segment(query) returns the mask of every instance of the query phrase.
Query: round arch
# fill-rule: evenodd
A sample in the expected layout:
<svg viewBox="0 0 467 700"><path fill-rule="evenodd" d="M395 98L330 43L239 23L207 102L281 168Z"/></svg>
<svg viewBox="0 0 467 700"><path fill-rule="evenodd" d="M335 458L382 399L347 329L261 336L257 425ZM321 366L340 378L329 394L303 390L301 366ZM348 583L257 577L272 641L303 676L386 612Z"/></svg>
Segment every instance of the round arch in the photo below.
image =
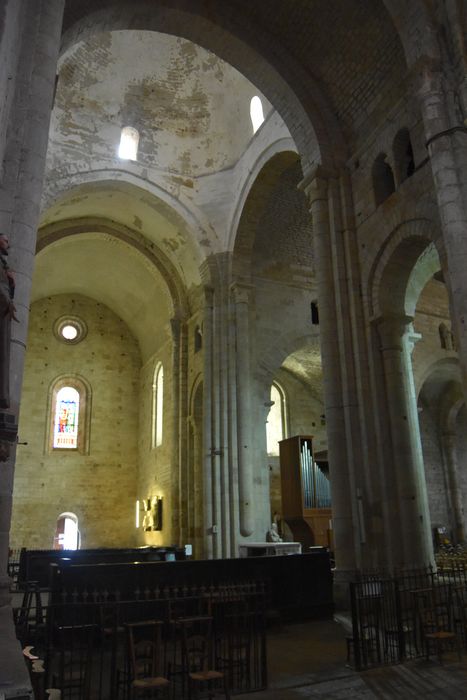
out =
<svg viewBox="0 0 467 700"><path fill-rule="evenodd" d="M233 250L237 244L237 234L241 218L247 201L255 185L258 178L268 163L273 162L278 158L284 159L284 167L287 167L288 156L284 154L290 154L297 153L295 145L291 138L283 138L270 144L262 152L250 167L247 177L243 184L242 189L235 208L229 228L228 245L228 250ZM290 164L296 161L291 157Z"/></svg>
<svg viewBox="0 0 467 700"><path fill-rule="evenodd" d="M238 209L238 223L235 231L231 231L233 250L233 272L240 277L250 277L251 273L252 256L257 228L270 198L276 185L287 170L300 164L300 159L295 150L282 150L271 154L268 160L261 158L257 165L257 170L252 171L248 183L248 190L244 191L241 213ZM305 194L300 192L299 196L305 200Z"/></svg>
<svg viewBox="0 0 467 700"><path fill-rule="evenodd" d="M270 346L268 353L262 356L260 366L260 379L265 403L269 401L269 395L270 387L278 371L287 357L299 350L306 347L313 349L319 353L319 332L306 334L298 336L292 331L278 337L275 343Z"/></svg>
<svg viewBox="0 0 467 700"><path fill-rule="evenodd" d="M436 60L440 58L439 46L436 35L436 21L429 7L429 3L424 0L412 0L408 2L404 0L383 0L385 6L399 35L404 50L406 61L409 67L414 65L421 58Z"/></svg>
<svg viewBox="0 0 467 700"><path fill-rule="evenodd" d="M401 223L389 236L372 268L369 278L369 316L376 319L386 314L413 315L419 293L428 280L443 264L444 257L440 240L431 221L424 219L415 219ZM414 267L419 263L419 269L414 274Z"/></svg>
<svg viewBox="0 0 467 700"><path fill-rule="evenodd" d="M160 249L148 243L147 239L142 234L114 221L110 221L96 217L87 218L64 220L42 227L39 231L36 249L36 254L44 250L50 245L60 240L90 232L108 236L127 244L144 256L157 270L161 275L170 293L175 313L184 317L188 312L189 306L185 288L179 274L174 265Z"/></svg>
<svg viewBox="0 0 467 700"><path fill-rule="evenodd" d="M99 171L73 172L54 180L51 184L46 183L42 204L42 218L53 206L61 204L62 198L74 197L74 188L105 186L126 188L136 196L149 196L159 203L164 216L175 226L192 232L192 237L194 244L199 246L198 255L203 256L203 244L209 253L218 249L219 241L216 233L205 214L197 207L181 192L179 187L173 186L170 190L166 180L160 173L153 173L151 182L136 173L130 172L122 167L118 169L103 169Z"/></svg>

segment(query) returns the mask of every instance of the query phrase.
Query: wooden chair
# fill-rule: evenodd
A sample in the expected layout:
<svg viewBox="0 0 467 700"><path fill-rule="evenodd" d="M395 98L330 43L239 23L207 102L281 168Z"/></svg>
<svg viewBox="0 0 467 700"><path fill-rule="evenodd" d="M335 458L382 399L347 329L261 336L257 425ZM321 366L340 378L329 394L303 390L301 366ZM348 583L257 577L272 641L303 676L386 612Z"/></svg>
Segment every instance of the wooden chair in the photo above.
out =
<svg viewBox="0 0 467 700"><path fill-rule="evenodd" d="M427 590L419 593L417 603L418 615L422 637L426 648L426 658L429 659L430 653L435 652L441 665L443 652L447 646L454 645L456 646L459 658L461 659L460 639L453 629L451 617L450 601L435 600L435 592Z"/></svg>
<svg viewBox="0 0 467 700"><path fill-rule="evenodd" d="M161 638L162 622L158 620L151 620L126 624L128 646L130 677L130 683L132 698L141 697L153 697L162 694L168 697L170 684L168 679L162 675L161 666L162 651Z"/></svg>
<svg viewBox="0 0 467 700"><path fill-rule="evenodd" d="M251 664L253 629L257 619L256 613L248 611L246 601L241 600L222 600L212 603L215 647L215 661L216 669L221 671L227 675L229 688L249 690L251 682Z"/></svg>
<svg viewBox="0 0 467 700"><path fill-rule="evenodd" d="M90 624L84 625L59 626L56 631L57 654L54 653L54 657L58 657L58 665L52 674L52 683L53 687L60 690L62 700L69 698L76 700L89 700L91 695L92 663L93 649L97 634L97 626Z"/></svg>
<svg viewBox="0 0 467 700"><path fill-rule="evenodd" d="M230 697L227 685L227 675L214 668L213 654L212 617L201 617L181 619L177 623L181 625L182 639L182 664L188 680L188 700L197 700L201 698L213 698L220 693L228 700Z"/></svg>

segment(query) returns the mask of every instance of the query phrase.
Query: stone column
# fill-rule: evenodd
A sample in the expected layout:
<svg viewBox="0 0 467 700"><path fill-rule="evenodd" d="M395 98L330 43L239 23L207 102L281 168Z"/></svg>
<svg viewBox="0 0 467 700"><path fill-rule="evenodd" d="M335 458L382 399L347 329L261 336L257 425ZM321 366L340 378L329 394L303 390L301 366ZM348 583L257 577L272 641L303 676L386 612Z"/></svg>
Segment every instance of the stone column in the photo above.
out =
<svg viewBox="0 0 467 700"><path fill-rule="evenodd" d="M346 359L351 361L352 348L346 345L347 340L338 336L343 329L337 318L336 303L339 282L335 275L342 274L342 260L336 261L337 250L333 244L332 229L336 224L338 203L329 188L329 181L338 177L320 168L301 184L309 199L313 225L314 264L317 283L320 317L320 337L329 461L330 469L333 530L336 565L335 596L338 605L346 605L348 582L360 566L361 561L360 544L365 538L363 522L359 521L355 474L350 466L352 443L359 438L350 434L346 413L350 407L344 396L343 375ZM336 265L340 268L336 274Z"/></svg>
<svg viewBox="0 0 467 700"><path fill-rule="evenodd" d="M467 402L467 201L467 126L466 115L461 115L453 97L453 87L439 67L430 64L428 60L421 66L419 78L419 95L427 145L433 175L441 222L442 236L449 276L446 281L450 288L451 317L456 338L463 383L464 395Z"/></svg>
<svg viewBox="0 0 467 700"><path fill-rule="evenodd" d="M213 384L212 369L213 343L213 289L205 286L204 328L203 337L204 384L203 391L203 441L204 463L203 485L204 489L204 530L203 534L205 554L205 558L213 558L214 554L213 538L217 536L213 532L216 514L214 510L213 473L214 466L212 444L213 436L212 413Z"/></svg>
<svg viewBox="0 0 467 700"><path fill-rule="evenodd" d="M455 532L456 543L461 543L465 541L465 531L464 508L462 494L459 483L458 465L456 447L456 433L448 432L450 433L443 433L441 437L442 448L446 467L449 493Z"/></svg>
<svg viewBox="0 0 467 700"><path fill-rule="evenodd" d="M3 177L0 187L0 227L10 234L10 265L16 273L16 290L15 301L20 322L12 327L10 371L11 413L18 418L26 343L31 285L43 177L60 39L64 0L26 2L22 0L15 1L22 8L15 16L15 25L2 33L0 42L9 41L20 25L18 35L16 71L13 76L15 91L9 109L5 152L3 166ZM10 526L15 455L12 449L9 461L1 467L0 487L0 606L9 601L8 582L5 575L8 552L8 536ZM15 4L14 0L8 0L8 8Z"/></svg>
<svg viewBox="0 0 467 700"><path fill-rule="evenodd" d="M237 423L238 467L239 503L240 531L245 538L253 533L253 511L254 507L253 498L253 450L251 430L252 426L251 397L250 398L251 384L250 351L249 296L250 288L244 285L236 284L231 287L236 311L236 370Z"/></svg>
<svg viewBox="0 0 467 700"><path fill-rule="evenodd" d="M423 567L433 563L433 557L423 460L418 432L418 424L414 420L415 400L413 388L410 354L407 335L410 331L413 318L405 316L387 316L377 321L377 327L380 339L390 426L392 457L389 463L393 465L397 494L385 494L397 510L397 514L392 511L391 518L397 516L400 520L400 536L396 551L392 552L392 561L396 566Z"/></svg>
<svg viewBox="0 0 467 700"><path fill-rule="evenodd" d="M172 453L171 460L172 482L171 496L172 504L171 522L172 530L172 542L176 542L180 545L183 543L184 529L183 519L184 515L184 501L183 494L186 493L186 484L184 484L184 476L180 459L180 358L181 354L180 339L180 320L176 318L171 319L172 345L172 422Z"/></svg>

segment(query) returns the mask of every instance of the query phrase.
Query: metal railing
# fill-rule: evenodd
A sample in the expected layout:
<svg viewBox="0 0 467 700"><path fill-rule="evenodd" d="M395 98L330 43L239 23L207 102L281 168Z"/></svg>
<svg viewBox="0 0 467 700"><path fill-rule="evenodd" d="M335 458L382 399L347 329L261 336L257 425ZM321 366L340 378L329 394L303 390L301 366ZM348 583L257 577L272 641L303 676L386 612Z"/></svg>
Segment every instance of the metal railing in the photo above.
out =
<svg viewBox="0 0 467 700"><path fill-rule="evenodd" d="M467 568L460 566L435 570L430 568L399 572L391 576L379 573L361 575L357 581L350 584L350 593L352 617L352 637L348 637L349 657L359 671L371 667L397 663L428 655L434 651L440 655L449 645L459 651L461 646L467 649Z"/></svg>
<svg viewBox="0 0 467 700"><path fill-rule="evenodd" d="M44 672L33 680L37 700L45 698L45 688L60 688L62 700L129 700L131 676L129 668L126 629L125 625L146 620L160 620L163 624L161 651L162 669L170 681L170 698L185 698L187 690L187 682L180 682L184 673L181 657L180 621L203 615L212 617L213 663L226 675L231 693L251 692L265 688L267 684L267 669L264 607L266 600L264 587L258 588L250 583L207 589L195 596L187 587L174 597L169 589L155 598L152 591L142 592L138 599L125 601L105 599L95 600L90 592L85 600L67 600L62 603L43 606L38 591L24 597L22 606L14 611L18 637L24 647L33 647L32 653L43 660Z"/></svg>

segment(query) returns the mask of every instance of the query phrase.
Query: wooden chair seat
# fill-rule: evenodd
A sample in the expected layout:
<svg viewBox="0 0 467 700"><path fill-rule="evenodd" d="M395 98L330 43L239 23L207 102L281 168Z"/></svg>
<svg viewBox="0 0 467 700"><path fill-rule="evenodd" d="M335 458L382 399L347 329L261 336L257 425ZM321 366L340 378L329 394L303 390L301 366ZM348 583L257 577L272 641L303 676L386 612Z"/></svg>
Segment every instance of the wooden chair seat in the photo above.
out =
<svg viewBox="0 0 467 700"><path fill-rule="evenodd" d="M224 677L224 673L214 670L208 670L204 671L193 672L189 673L189 677L193 680L202 682L212 680L220 679Z"/></svg>
<svg viewBox="0 0 467 700"><path fill-rule="evenodd" d="M168 697L170 683L168 679L161 675L162 665L161 660L162 654L161 633L163 622L158 620L145 621L126 624L129 659L129 668L131 676L131 694L132 698L147 694Z"/></svg>
<svg viewBox="0 0 467 700"><path fill-rule="evenodd" d="M425 633L425 639L443 640L452 639L456 639L457 635L453 632L440 630L440 631L431 632Z"/></svg>
<svg viewBox="0 0 467 700"><path fill-rule="evenodd" d="M169 685L169 680L163 677L148 677L136 679L132 682L132 687L140 689L148 689L153 688L164 687Z"/></svg>

